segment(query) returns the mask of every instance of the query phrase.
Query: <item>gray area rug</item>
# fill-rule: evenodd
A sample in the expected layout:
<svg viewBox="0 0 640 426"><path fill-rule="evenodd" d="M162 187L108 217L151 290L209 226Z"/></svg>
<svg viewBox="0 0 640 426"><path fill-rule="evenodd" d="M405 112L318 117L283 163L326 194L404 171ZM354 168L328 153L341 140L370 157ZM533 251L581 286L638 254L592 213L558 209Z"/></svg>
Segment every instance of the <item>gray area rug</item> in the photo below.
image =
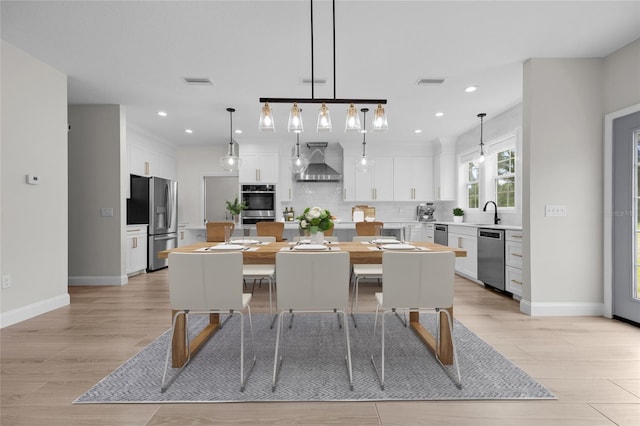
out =
<svg viewBox="0 0 640 426"><path fill-rule="evenodd" d="M296 314L292 329L288 329L288 314L285 318L283 349L284 359L275 392L271 390L276 328L270 329L270 315L253 314L257 361L244 392L240 392L239 358L240 354L239 336L240 318L235 314L191 361L165 393L159 392L169 332L165 333L77 399L74 403L138 403L294 401L451 400L555 399L551 392L505 358L459 322L455 321L454 328L463 386L461 390L455 386L443 368L410 328L406 328L390 314L386 318L386 342L385 389L381 390L370 359L372 353L380 366L380 333L372 334L374 314L358 314L358 327L349 319L352 355L354 390L349 390L345 360L346 346L344 332L338 325L335 314ZM205 325L206 317L191 316L190 331L194 333ZM422 315L420 320L432 333L435 328L435 315ZM250 352L248 322L245 315L245 357ZM445 366L451 375L455 374L454 366ZM168 374L176 374L171 368Z"/></svg>

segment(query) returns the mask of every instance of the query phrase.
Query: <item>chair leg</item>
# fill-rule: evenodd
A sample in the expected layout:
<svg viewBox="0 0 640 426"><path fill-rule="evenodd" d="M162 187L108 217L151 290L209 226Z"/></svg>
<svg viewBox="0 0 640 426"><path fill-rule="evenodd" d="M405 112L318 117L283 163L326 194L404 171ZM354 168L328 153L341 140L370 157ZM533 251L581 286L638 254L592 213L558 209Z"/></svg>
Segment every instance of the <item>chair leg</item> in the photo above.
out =
<svg viewBox="0 0 640 426"><path fill-rule="evenodd" d="M280 360L278 357L280 347L281 331L283 324L284 315L284 311L278 314L277 329L274 359L274 364L272 382L272 392L275 392L277 377L282 360L282 355L280 355Z"/></svg>
<svg viewBox="0 0 640 426"><path fill-rule="evenodd" d="M350 390L353 391L353 381L352 364L350 346L350 340L348 322L346 312L342 310L343 317L345 324L346 345L347 345L347 355L346 357L349 380Z"/></svg>
<svg viewBox="0 0 640 426"><path fill-rule="evenodd" d="M384 370L385 348L384 334L385 328L385 315L388 311L383 311L382 314L381 337L381 371L379 371L375 363L374 356L375 355L371 354L370 359L379 381L380 382L381 390L384 390Z"/></svg>
<svg viewBox="0 0 640 426"><path fill-rule="evenodd" d="M185 315L185 326L186 330L185 335L185 347L188 349L190 346L188 328L188 317L187 312L183 311L175 313L172 323L172 327L171 334L167 349L165 360L165 364L162 378L161 387L161 393L164 393L183 370L189 363L191 359L191 354L189 350L188 354L187 359L183 365L173 377L165 384L166 377L172 345L172 342L174 337L177 318L181 315Z"/></svg>
<svg viewBox="0 0 640 426"><path fill-rule="evenodd" d="M351 308L351 316L355 325L353 326L357 328L357 323L356 318L354 314L354 303L355 305L355 314L359 313L358 312L358 300L359 282L362 277L363 276L356 276L355 278L354 285L352 293Z"/></svg>
<svg viewBox="0 0 640 426"><path fill-rule="evenodd" d="M374 320L374 327L373 334L375 337L375 334L377 326L378 313L381 306L380 304L377 304L376 309Z"/></svg>
<svg viewBox="0 0 640 426"><path fill-rule="evenodd" d="M453 333L453 322L451 317L449 313L446 309L436 310L436 314L439 318L439 312L444 312L447 317L449 325L449 330L451 337L451 341L452 345L454 362L456 369L458 382L455 384L458 389L462 389L462 384L459 366L455 341ZM438 347L440 343L439 327L438 328L438 343Z"/></svg>

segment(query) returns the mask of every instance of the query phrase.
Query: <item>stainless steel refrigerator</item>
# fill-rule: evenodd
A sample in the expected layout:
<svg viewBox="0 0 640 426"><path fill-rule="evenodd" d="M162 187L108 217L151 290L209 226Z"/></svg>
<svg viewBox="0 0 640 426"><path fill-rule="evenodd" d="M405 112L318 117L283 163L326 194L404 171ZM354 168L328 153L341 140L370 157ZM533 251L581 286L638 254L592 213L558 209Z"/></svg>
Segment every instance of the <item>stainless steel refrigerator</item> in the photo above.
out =
<svg viewBox="0 0 640 426"><path fill-rule="evenodd" d="M131 196L127 204L127 224L148 224L148 260L147 271L154 271L168 266L168 259L158 259L158 252L177 247L178 236L177 231L177 182L159 177L146 178L141 176L131 175Z"/></svg>

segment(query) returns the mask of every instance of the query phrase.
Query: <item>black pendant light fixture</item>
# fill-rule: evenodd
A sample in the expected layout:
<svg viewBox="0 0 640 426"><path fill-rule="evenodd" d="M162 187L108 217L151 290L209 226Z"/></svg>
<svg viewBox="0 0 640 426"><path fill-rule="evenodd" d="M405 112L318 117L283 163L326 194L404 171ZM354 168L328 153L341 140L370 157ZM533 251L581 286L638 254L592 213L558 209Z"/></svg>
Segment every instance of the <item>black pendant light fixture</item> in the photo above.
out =
<svg viewBox="0 0 640 426"><path fill-rule="evenodd" d="M328 104L348 104L345 132L360 132L360 122L355 104L370 104L377 105L373 127L374 131L386 131L388 127L386 113L382 105L387 103L387 99L345 99L336 97L336 59L335 48L336 44L335 35L335 0L332 1L333 45L333 98L316 98L314 88L315 84L314 71L314 48L313 39L314 35L313 16L313 0L310 0L311 48L311 98L273 98L261 97L259 101L262 105L258 127L260 131L275 131L273 116L269 103L285 103L293 105L290 112L288 127L288 131L299 132L303 131L301 111L298 104L314 103L321 104L318 115L317 126L317 132L329 132L332 128Z"/></svg>
<svg viewBox="0 0 640 426"><path fill-rule="evenodd" d="M368 159L366 156L366 113L370 110L367 108L362 108L360 112L363 112L363 123L364 123L362 131L363 136L362 149L362 155L360 159L356 162L355 167L362 172L367 172L373 165L373 160Z"/></svg>
<svg viewBox="0 0 640 426"><path fill-rule="evenodd" d="M227 155L220 158L220 161L222 168L230 172L238 172L242 161L236 154L234 149L233 132L233 120L232 116L235 109L230 107L225 109L230 113L230 137L228 151Z"/></svg>
<svg viewBox="0 0 640 426"><path fill-rule="evenodd" d="M483 133L483 119L486 115L486 113L481 113L477 115L480 119L481 123L480 128L480 156L478 160L479 163L483 163L485 160L484 152Z"/></svg>

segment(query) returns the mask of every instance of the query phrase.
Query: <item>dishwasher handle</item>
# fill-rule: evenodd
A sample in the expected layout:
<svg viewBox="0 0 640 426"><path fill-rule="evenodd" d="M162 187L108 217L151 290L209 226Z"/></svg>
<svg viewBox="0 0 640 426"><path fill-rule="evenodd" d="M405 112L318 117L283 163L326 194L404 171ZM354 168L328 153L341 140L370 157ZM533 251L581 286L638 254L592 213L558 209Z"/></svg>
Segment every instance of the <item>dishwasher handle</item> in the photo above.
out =
<svg viewBox="0 0 640 426"><path fill-rule="evenodd" d="M501 231L487 230L479 229L478 232L478 237L481 238L488 238L500 240L503 239L503 232Z"/></svg>

